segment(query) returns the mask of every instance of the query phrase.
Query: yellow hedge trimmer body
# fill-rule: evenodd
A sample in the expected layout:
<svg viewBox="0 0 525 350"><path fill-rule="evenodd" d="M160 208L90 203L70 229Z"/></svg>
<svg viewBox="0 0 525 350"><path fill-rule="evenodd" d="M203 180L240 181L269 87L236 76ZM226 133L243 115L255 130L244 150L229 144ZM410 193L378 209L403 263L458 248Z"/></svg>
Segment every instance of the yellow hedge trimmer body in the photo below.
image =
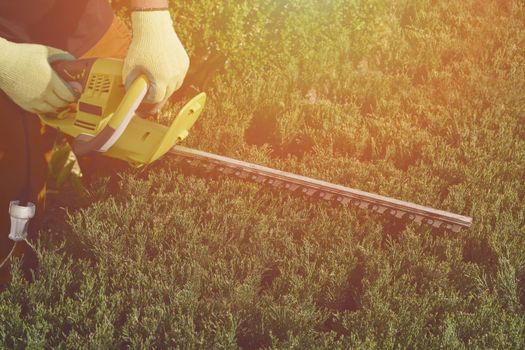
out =
<svg viewBox="0 0 525 350"><path fill-rule="evenodd" d="M94 152L102 152L107 156L127 161L134 166L140 166L151 163L165 154L177 143L184 139L204 108L206 97L204 93L197 95L182 108L169 127L141 117L135 114L148 90L148 81L145 75L139 76L126 90L122 82L122 60L99 58L73 61L63 61L53 66L58 73L79 95L78 101L68 109L52 116L46 115L39 115L42 122L74 138L72 145L73 150L78 156Z"/></svg>

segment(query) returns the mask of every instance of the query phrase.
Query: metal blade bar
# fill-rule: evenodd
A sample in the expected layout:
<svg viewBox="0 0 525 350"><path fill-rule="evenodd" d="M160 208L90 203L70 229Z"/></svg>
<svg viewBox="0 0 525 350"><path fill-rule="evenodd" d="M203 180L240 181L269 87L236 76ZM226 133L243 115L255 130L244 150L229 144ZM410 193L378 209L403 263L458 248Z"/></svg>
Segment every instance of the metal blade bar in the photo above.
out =
<svg viewBox="0 0 525 350"><path fill-rule="evenodd" d="M412 203L354 189L320 180L315 179L230 158L181 146L175 146L168 153L182 157L193 163L196 162L202 165L208 171L214 171L278 188L283 188L293 192L300 193L313 197L317 197L329 201L335 201L345 205L351 204L362 209L370 209L381 214L388 214L398 219L407 219L419 224L425 223L437 228L441 227L458 233L461 228L469 228L472 224L472 218Z"/></svg>

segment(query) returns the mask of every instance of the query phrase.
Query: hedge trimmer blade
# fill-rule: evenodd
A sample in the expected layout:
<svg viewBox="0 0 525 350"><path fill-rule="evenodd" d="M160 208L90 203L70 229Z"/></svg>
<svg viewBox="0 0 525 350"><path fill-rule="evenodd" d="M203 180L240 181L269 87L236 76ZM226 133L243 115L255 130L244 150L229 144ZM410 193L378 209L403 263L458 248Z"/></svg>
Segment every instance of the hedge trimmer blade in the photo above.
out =
<svg viewBox="0 0 525 350"><path fill-rule="evenodd" d="M463 228L469 228L472 224L472 218L412 203L354 189L339 185L258 165L181 146L175 146L167 153L184 158L189 163L203 168L209 172L216 172L227 175L269 186L276 189L283 189L311 197L344 205L352 205L362 209L369 209L380 214L388 215L396 219L400 219L422 224L427 224L435 228L443 228L457 233Z"/></svg>

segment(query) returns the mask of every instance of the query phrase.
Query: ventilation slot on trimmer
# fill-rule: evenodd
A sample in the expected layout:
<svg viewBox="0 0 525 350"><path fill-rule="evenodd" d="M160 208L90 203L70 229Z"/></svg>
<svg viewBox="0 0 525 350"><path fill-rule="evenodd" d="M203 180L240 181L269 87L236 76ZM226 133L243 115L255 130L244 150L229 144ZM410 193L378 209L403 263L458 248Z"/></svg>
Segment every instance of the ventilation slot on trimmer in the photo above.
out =
<svg viewBox="0 0 525 350"><path fill-rule="evenodd" d="M110 91L111 87L111 81L110 77L104 74L94 74L90 79L87 88L90 92L95 93L107 93Z"/></svg>

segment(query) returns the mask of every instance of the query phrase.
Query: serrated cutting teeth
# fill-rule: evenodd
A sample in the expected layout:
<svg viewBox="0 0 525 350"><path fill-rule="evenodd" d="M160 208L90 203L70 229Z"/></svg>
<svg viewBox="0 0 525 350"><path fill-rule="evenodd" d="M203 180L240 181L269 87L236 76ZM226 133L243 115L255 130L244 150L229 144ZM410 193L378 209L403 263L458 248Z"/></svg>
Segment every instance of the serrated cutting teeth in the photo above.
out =
<svg viewBox="0 0 525 350"><path fill-rule="evenodd" d="M334 199L335 195L331 193L320 192L319 195L319 197L325 200L330 201Z"/></svg>
<svg viewBox="0 0 525 350"><path fill-rule="evenodd" d="M272 187L276 188L280 188L284 186L286 184L283 181L279 180L271 179L271 177L268 181L268 182Z"/></svg>
<svg viewBox="0 0 525 350"><path fill-rule="evenodd" d="M435 228L443 228L457 233L463 228L469 228L472 224L472 218L379 195L358 190L282 171L245 162L181 146L175 146L169 153L182 157L189 165L197 164L203 167L207 172L216 171L222 174L235 176L241 179L249 180L261 184L267 184L273 188L280 189L282 188L314 198L320 198L347 206L351 204L359 209L369 209L380 214L386 214L397 219L408 220L420 225L425 224Z"/></svg>
<svg viewBox="0 0 525 350"><path fill-rule="evenodd" d="M460 232L462 227L459 225L452 225L451 230L456 233Z"/></svg>
<svg viewBox="0 0 525 350"><path fill-rule="evenodd" d="M399 219L403 218L406 214L407 213L399 210L396 210L394 216Z"/></svg>
<svg viewBox="0 0 525 350"><path fill-rule="evenodd" d="M303 188L302 192L307 195L309 196L313 196L317 191L318 190L306 188Z"/></svg>
<svg viewBox="0 0 525 350"><path fill-rule="evenodd" d="M341 204L346 205L352 202L352 199L346 197L342 197L340 201Z"/></svg>
<svg viewBox="0 0 525 350"><path fill-rule="evenodd" d="M296 184L291 184L289 183L284 186L289 190L293 192L297 190L297 189L301 187L300 186Z"/></svg>
<svg viewBox="0 0 525 350"><path fill-rule="evenodd" d="M234 169L227 167L221 172L226 175L230 175L234 173L235 171Z"/></svg>
<svg viewBox="0 0 525 350"><path fill-rule="evenodd" d="M357 206L361 209L365 209L369 208L369 206L370 204L366 202L359 202L361 203Z"/></svg>
<svg viewBox="0 0 525 350"><path fill-rule="evenodd" d="M415 215L413 220L412 221L417 224L422 224L423 222L424 217L423 219L423 217L419 215Z"/></svg>
<svg viewBox="0 0 525 350"><path fill-rule="evenodd" d="M377 206L375 210L377 212L380 214L381 214L385 213L388 209L387 207L379 206Z"/></svg>
<svg viewBox="0 0 525 350"><path fill-rule="evenodd" d="M439 220L434 220L433 224L431 225L436 228L440 228L442 226L443 222Z"/></svg>

